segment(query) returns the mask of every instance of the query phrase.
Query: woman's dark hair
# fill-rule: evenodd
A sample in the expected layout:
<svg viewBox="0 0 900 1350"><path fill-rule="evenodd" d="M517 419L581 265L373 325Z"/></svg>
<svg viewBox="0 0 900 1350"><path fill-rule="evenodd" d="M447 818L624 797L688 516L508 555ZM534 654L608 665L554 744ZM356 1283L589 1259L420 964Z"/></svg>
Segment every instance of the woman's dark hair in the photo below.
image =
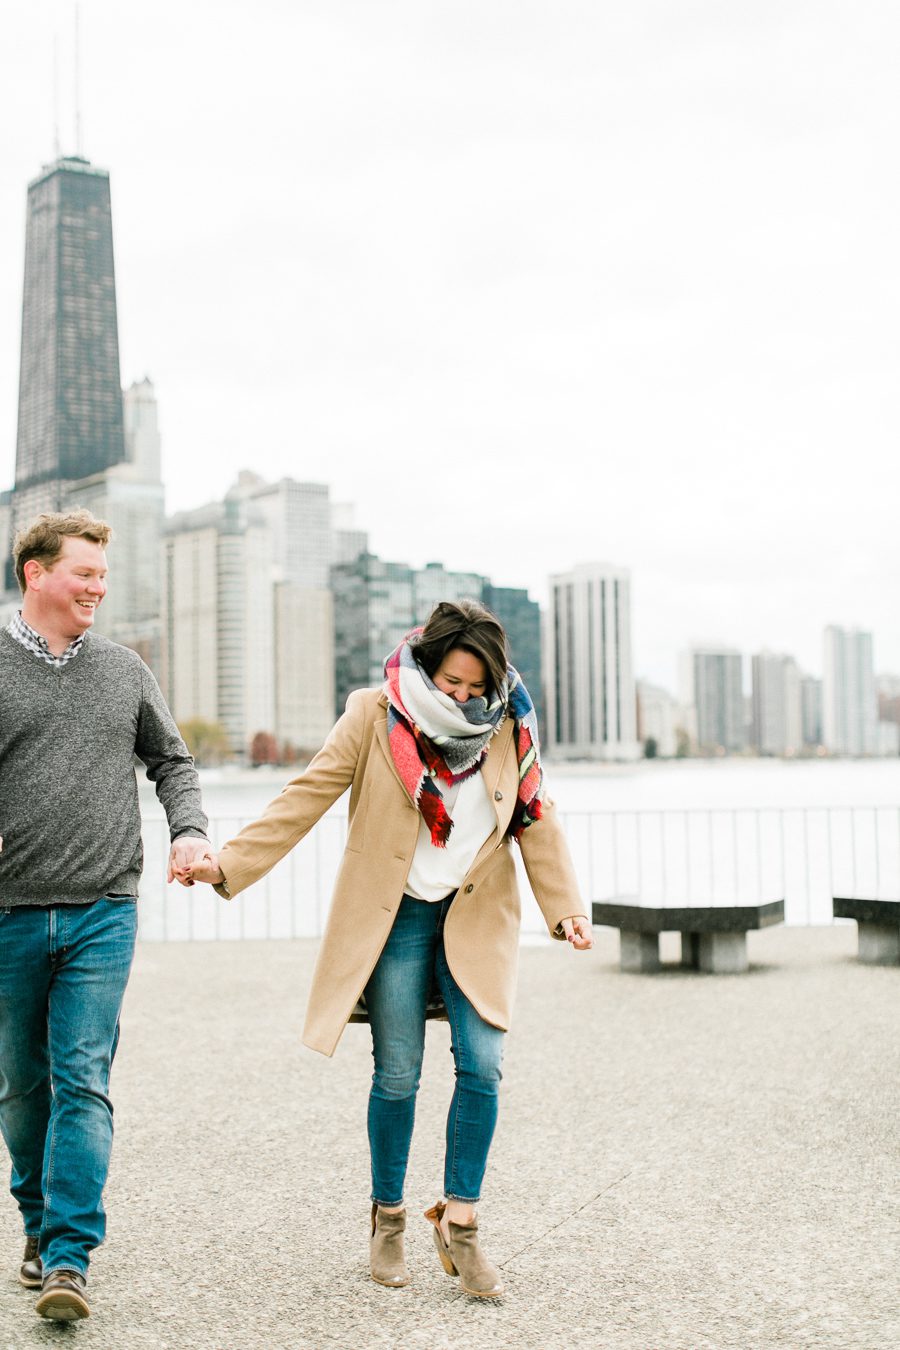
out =
<svg viewBox="0 0 900 1350"><path fill-rule="evenodd" d="M484 662L492 692L498 695L507 677L508 656L506 634L498 619L478 601L465 599L457 602L440 602L433 609L421 633L411 644L416 661L432 679L446 656L453 650L462 649Z"/></svg>

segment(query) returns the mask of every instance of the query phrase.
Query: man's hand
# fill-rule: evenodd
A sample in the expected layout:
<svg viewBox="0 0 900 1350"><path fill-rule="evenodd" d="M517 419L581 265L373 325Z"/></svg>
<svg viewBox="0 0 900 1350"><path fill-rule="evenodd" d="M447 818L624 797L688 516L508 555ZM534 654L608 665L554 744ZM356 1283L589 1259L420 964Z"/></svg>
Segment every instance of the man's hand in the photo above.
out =
<svg viewBox="0 0 900 1350"><path fill-rule="evenodd" d="M168 863L167 876L168 884L177 879L184 887L195 884L191 874L194 865L201 862L211 851L211 846L207 840L191 836L181 836L174 841L171 847Z"/></svg>
<svg viewBox="0 0 900 1350"><path fill-rule="evenodd" d="M218 854L207 844L201 857L195 859L189 871L190 880L186 883L191 885L195 881L205 882L212 885L222 884L226 880L218 862Z"/></svg>

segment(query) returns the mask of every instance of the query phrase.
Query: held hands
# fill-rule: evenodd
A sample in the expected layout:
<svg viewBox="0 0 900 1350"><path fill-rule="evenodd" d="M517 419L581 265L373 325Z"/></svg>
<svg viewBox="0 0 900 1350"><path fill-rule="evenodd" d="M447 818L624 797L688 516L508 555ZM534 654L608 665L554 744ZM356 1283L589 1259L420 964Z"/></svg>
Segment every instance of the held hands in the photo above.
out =
<svg viewBox="0 0 900 1350"><path fill-rule="evenodd" d="M170 854L167 875L168 883L177 880L182 886L191 886L197 881L219 884L225 879L219 867L217 855L208 841L200 838L183 836L174 841Z"/></svg>
<svg viewBox="0 0 900 1350"><path fill-rule="evenodd" d="M191 884L195 881L205 882L211 885L221 884L225 881L225 877L219 865L218 854L208 845L202 857L194 862L190 870Z"/></svg>
<svg viewBox="0 0 900 1350"><path fill-rule="evenodd" d="M172 842L168 862L167 879L169 883L176 879L184 886L191 885L190 872L193 862L200 859L210 846L207 840L192 836L183 835Z"/></svg>
<svg viewBox="0 0 900 1350"><path fill-rule="evenodd" d="M560 926L568 942L578 951L589 950L593 947L593 937L592 926L589 920L583 916L575 916L561 920Z"/></svg>

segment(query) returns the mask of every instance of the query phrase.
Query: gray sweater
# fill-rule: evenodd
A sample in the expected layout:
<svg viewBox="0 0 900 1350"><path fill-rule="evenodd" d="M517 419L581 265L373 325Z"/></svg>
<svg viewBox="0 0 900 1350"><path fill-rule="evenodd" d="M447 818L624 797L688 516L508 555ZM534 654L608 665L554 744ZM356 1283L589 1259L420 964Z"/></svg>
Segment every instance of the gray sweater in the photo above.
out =
<svg viewBox="0 0 900 1350"><path fill-rule="evenodd" d="M202 810L197 776L191 759L152 673L136 653L88 631L79 655L58 670L35 655L3 629L0 640L0 907L91 902L106 894L137 895L142 866L141 824L134 756L141 758L167 815L171 838L185 834L204 837L208 822Z"/></svg>

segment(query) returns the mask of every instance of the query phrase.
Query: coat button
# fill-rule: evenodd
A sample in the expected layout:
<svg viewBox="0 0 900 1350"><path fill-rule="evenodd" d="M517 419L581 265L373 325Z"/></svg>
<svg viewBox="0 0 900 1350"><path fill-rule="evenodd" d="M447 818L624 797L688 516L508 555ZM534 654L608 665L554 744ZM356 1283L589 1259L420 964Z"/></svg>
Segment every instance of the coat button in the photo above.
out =
<svg viewBox="0 0 900 1350"><path fill-rule="evenodd" d="M494 800L500 802L503 798L503 793L497 789L494 794Z"/></svg>
<svg viewBox="0 0 900 1350"><path fill-rule="evenodd" d="M465 889L466 894L471 894L474 889L473 884L468 884Z"/></svg>

